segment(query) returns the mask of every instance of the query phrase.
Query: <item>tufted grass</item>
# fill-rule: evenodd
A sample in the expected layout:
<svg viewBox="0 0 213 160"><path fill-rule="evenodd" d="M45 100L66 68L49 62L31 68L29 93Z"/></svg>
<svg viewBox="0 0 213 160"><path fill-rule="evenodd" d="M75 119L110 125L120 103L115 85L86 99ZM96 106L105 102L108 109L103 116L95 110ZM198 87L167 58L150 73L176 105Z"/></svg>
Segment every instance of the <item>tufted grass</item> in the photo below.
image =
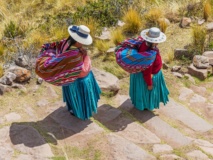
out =
<svg viewBox="0 0 213 160"><path fill-rule="evenodd" d="M138 33L141 29L142 25L143 27L143 23L142 19L136 10L132 9L129 10L125 13L123 17L123 22L124 20L125 24L123 27L123 31L129 33Z"/></svg>

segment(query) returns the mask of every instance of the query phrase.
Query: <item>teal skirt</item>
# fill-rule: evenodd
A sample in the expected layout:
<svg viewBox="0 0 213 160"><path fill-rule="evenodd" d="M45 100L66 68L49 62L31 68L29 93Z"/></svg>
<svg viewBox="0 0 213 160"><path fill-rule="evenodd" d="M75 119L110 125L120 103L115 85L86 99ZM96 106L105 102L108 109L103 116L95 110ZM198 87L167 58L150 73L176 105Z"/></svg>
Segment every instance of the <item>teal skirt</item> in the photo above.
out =
<svg viewBox="0 0 213 160"><path fill-rule="evenodd" d="M130 87L129 92L132 103L137 109L142 110L146 109L151 110L159 108L160 104L160 102L164 103L164 106L169 100L168 98L169 92L166 86L162 71L157 72L159 73L153 75L152 79L153 83L153 89L149 91L146 83L141 72L140 73L132 74L130 76Z"/></svg>
<svg viewBox="0 0 213 160"><path fill-rule="evenodd" d="M72 83L68 84L70 85L64 86L62 87L63 97L64 102L66 103L67 109L71 112L77 117L84 120L88 119L94 114L92 113L97 113L97 103L100 98L101 91L96 81L92 72L92 70L86 77L80 78L79 78Z"/></svg>

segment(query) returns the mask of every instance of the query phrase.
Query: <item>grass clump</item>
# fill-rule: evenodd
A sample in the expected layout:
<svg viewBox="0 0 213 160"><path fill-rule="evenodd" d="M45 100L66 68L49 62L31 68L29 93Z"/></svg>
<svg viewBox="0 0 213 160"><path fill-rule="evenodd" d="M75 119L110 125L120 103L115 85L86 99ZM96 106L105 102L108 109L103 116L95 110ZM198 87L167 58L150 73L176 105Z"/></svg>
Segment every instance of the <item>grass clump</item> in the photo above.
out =
<svg viewBox="0 0 213 160"><path fill-rule="evenodd" d="M158 20L158 24L160 29L163 33L165 33L167 28L169 24L166 20L165 18L161 18Z"/></svg>
<svg viewBox="0 0 213 160"><path fill-rule="evenodd" d="M202 26L198 26L196 25L192 27L192 31L193 43L194 52L198 54L202 54L204 50L206 38L207 33L206 29Z"/></svg>
<svg viewBox="0 0 213 160"><path fill-rule="evenodd" d="M117 45L123 41L125 40L125 36L123 34L121 29L117 29L111 32L111 39L114 44Z"/></svg>
<svg viewBox="0 0 213 160"><path fill-rule="evenodd" d="M105 54L106 52L110 47L110 43L103 40L96 40L95 42L95 46L98 50L100 54Z"/></svg>
<svg viewBox="0 0 213 160"><path fill-rule="evenodd" d="M14 38L18 36L22 36L22 38L25 34L23 30L19 27L20 26L15 23L16 22L11 21L9 23L5 25L5 28L3 32L4 36L5 37L10 38Z"/></svg>
<svg viewBox="0 0 213 160"><path fill-rule="evenodd" d="M132 9L131 9L127 11L123 18L123 20L125 23L125 25L123 27L123 31L129 33L139 33L137 32L141 29L142 25L142 20L140 16L136 10Z"/></svg>
<svg viewBox="0 0 213 160"><path fill-rule="evenodd" d="M162 10L159 8L153 8L149 10L148 13L145 14L145 17L147 24L146 23L147 27L157 26L158 25L158 21L159 19L164 17Z"/></svg>
<svg viewBox="0 0 213 160"><path fill-rule="evenodd" d="M1 65L0 63L0 77L2 77L4 72L3 67L2 63Z"/></svg>
<svg viewBox="0 0 213 160"><path fill-rule="evenodd" d="M204 4L204 18L207 22L208 20L212 14L212 9L211 4L209 0L207 0Z"/></svg>

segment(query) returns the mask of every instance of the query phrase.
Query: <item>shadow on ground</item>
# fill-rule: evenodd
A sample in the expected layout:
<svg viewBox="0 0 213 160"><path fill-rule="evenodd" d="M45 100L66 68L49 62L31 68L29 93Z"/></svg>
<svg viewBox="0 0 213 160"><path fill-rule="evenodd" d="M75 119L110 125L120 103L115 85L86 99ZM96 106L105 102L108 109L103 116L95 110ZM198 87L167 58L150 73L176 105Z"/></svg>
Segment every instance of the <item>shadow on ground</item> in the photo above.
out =
<svg viewBox="0 0 213 160"><path fill-rule="evenodd" d="M11 124L10 131L9 135L10 135L11 142L15 145L19 144L23 144L26 146L30 147L34 147L42 145L46 143L50 143L55 145L57 144L57 140L62 140L75 134L80 132L86 128L92 121L88 120L84 121L70 115L70 114L65 107L61 107L54 111L42 120L34 122L15 122Z"/></svg>
<svg viewBox="0 0 213 160"><path fill-rule="evenodd" d="M121 104L118 108L115 108L111 106L106 104L102 105L98 108L98 114L97 114L93 116L95 120L99 121L99 122L110 130L114 132L117 132L123 130L127 127L128 124L133 123L136 119L140 121L142 123L144 123L149 120L156 116L152 111L148 111L148 110L141 111L137 109L134 107L133 106L130 99L127 99L126 101Z"/></svg>

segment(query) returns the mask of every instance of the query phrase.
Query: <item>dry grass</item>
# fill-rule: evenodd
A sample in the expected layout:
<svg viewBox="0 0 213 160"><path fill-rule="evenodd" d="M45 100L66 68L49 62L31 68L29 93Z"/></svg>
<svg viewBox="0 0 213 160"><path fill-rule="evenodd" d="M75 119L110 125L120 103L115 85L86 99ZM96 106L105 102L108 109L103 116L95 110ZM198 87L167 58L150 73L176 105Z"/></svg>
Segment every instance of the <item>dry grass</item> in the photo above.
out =
<svg viewBox="0 0 213 160"><path fill-rule="evenodd" d="M159 19L164 17L164 14L161 8L151 8L148 12L148 14L147 12L145 16L146 20L147 25L146 23L146 25L149 27L153 26L157 26L158 25L158 21Z"/></svg>
<svg viewBox="0 0 213 160"><path fill-rule="evenodd" d="M167 29L166 33L167 39L164 43L160 43L158 46L160 50L161 54L163 58L167 58L167 54L171 54L171 50L172 51L179 48L180 49L187 45L192 43L193 42L192 39L191 29L184 29L180 28L178 24L171 24Z"/></svg>
<svg viewBox="0 0 213 160"><path fill-rule="evenodd" d="M0 63L0 77L2 77L4 72L3 67L2 63L1 65Z"/></svg>
<svg viewBox="0 0 213 160"><path fill-rule="evenodd" d="M168 26L168 24L165 19L166 18L161 18L158 20L158 24L161 31L165 33Z"/></svg>
<svg viewBox="0 0 213 160"><path fill-rule="evenodd" d="M192 33L194 49L196 49L197 52L200 52L201 55L204 50L206 38L207 33L205 28L202 26L198 26L196 25L192 27Z"/></svg>
<svg viewBox="0 0 213 160"><path fill-rule="evenodd" d="M111 39L114 44L117 45L122 42L125 38L125 36L123 34L121 29L120 28L113 30L111 33Z"/></svg>
<svg viewBox="0 0 213 160"><path fill-rule="evenodd" d="M138 32L141 28L143 24L142 21L142 20L137 11L133 9L129 9L131 10L128 10L125 14L123 18L123 20L125 23L125 25L123 27L123 31L129 33L138 33Z"/></svg>
<svg viewBox="0 0 213 160"><path fill-rule="evenodd" d="M204 18L207 22L208 20L212 14L212 10L210 1L208 0L204 3Z"/></svg>
<svg viewBox="0 0 213 160"><path fill-rule="evenodd" d="M82 19L77 21L77 25L83 25L87 26L90 30L90 34L93 38L101 31L98 30L99 26L98 28L99 25L95 19L91 18L87 19Z"/></svg>
<svg viewBox="0 0 213 160"><path fill-rule="evenodd" d="M95 42L95 46L98 50L100 54L102 54L106 53L106 52L110 47L110 42L109 42L102 40L96 40Z"/></svg>
<svg viewBox="0 0 213 160"><path fill-rule="evenodd" d="M169 63L169 65L172 61L173 63L174 57L174 50L170 49L170 51L169 51L164 55L163 60L166 62L164 63Z"/></svg>

